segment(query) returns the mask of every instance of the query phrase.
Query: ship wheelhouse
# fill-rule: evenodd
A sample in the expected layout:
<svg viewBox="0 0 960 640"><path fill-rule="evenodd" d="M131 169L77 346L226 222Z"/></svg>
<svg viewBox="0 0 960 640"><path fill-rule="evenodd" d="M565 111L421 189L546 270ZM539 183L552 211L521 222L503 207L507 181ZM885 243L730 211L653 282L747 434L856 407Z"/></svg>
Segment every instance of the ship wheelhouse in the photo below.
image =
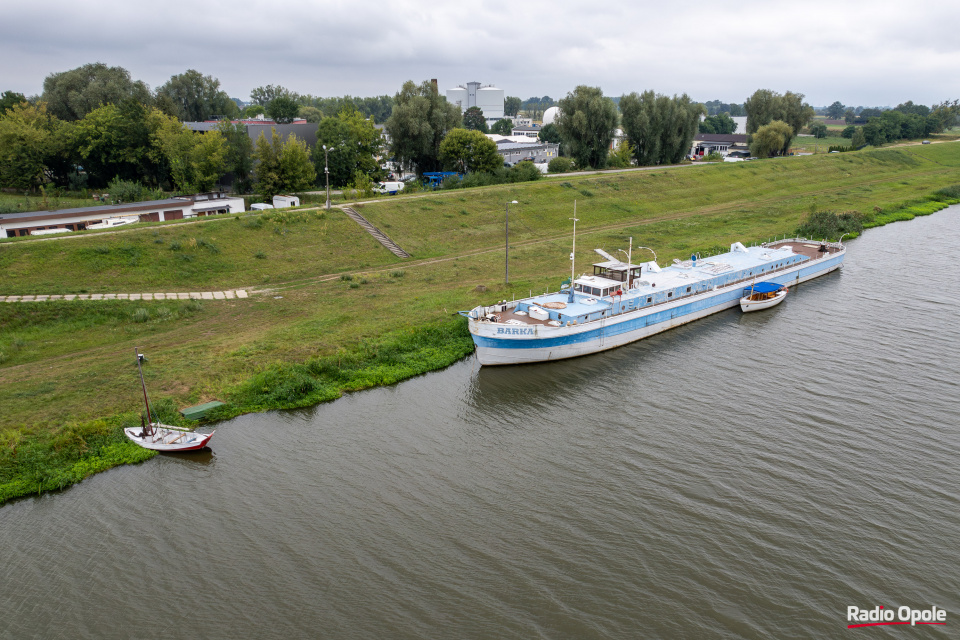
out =
<svg viewBox="0 0 960 640"><path fill-rule="evenodd" d="M593 275L583 275L576 279L573 284L575 292L600 298L615 295L622 295L641 277L642 265L628 264L616 261L607 261L593 264Z"/></svg>

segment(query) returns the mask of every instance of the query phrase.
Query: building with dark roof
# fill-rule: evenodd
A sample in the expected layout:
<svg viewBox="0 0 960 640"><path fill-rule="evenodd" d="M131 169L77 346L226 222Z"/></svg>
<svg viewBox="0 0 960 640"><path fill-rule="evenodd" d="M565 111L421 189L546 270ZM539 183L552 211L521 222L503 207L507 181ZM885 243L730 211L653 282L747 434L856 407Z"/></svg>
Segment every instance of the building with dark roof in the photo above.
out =
<svg viewBox="0 0 960 640"><path fill-rule="evenodd" d="M725 156L733 151L749 151L748 142L748 136L745 134L727 134L697 133L694 137L691 151L691 155L695 156L703 156L715 152Z"/></svg>
<svg viewBox="0 0 960 640"><path fill-rule="evenodd" d="M32 235L38 231L48 233L77 231L88 229L92 225L123 219L127 221L167 221L246 211L243 198L227 196L219 192L208 193L151 201L115 204L101 204L90 207L63 209L52 211L33 211L0 214L0 238Z"/></svg>

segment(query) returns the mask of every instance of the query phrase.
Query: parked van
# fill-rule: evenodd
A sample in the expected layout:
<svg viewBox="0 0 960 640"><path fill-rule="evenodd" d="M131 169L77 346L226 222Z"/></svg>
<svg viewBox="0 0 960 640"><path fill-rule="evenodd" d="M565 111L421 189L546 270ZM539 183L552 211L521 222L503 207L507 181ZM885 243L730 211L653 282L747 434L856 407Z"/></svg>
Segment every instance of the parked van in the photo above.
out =
<svg viewBox="0 0 960 640"><path fill-rule="evenodd" d="M375 193L384 194L395 195L404 189L404 182L381 182L373 189Z"/></svg>
<svg viewBox="0 0 960 640"><path fill-rule="evenodd" d="M273 198L273 208L283 208L300 206L300 200L297 196L279 195L275 195Z"/></svg>
<svg viewBox="0 0 960 640"><path fill-rule="evenodd" d="M250 207L250 211L258 211L272 209L275 207L273 205L266 203L253 203Z"/></svg>

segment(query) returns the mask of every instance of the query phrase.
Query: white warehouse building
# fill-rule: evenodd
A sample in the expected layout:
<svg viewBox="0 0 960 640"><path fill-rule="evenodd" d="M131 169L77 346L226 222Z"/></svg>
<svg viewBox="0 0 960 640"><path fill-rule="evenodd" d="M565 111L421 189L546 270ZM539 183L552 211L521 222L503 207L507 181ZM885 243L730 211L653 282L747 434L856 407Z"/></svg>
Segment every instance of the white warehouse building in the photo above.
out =
<svg viewBox="0 0 960 640"><path fill-rule="evenodd" d="M504 117L504 103L505 97L504 90L496 88L492 85L483 86L478 82L470 82L446 91L446 96L448 101L459 106L462 112L471 107L479 107L488 123L496 122Z"/></svg>

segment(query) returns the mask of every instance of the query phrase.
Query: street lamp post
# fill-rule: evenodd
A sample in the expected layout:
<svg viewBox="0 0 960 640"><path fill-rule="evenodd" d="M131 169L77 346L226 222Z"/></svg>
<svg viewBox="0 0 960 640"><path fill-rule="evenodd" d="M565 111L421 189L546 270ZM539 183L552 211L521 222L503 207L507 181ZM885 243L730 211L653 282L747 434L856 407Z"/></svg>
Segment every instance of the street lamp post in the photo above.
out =
<svg viewBox="0 0 960 640"><path fill-rule="evenodd" d="M505 284L509 284L509 204L518 204L518 201L514 200L506 203L505 206L505 261Z"/></svg>
<svg viewBox="0 0 960 640"><path fill-rule="evenodd" d="M330 194L329 179L328 156L329 149L327 145L323 145L323 149L325 153L325 168L324 170L326 178L326 203L325 207L328 211L331 207Z"/></svg>

